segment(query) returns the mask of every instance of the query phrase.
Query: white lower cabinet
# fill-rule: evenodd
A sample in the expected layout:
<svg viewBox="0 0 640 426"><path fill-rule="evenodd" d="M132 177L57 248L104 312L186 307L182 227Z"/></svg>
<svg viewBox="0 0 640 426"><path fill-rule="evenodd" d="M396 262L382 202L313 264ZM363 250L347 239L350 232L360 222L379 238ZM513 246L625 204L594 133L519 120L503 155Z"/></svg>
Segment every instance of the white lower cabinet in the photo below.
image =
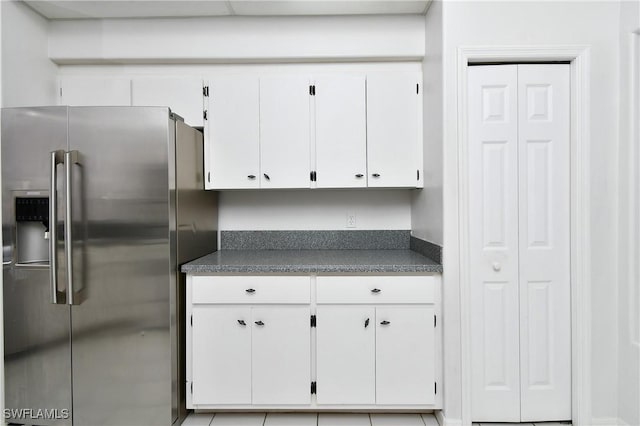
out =
<svg viewBox="0 0 640 426"><path fill-rule="evenodd" d="M440 372L439 340L436 323L440 293L438 276L382 276L222 276L189 275L187 279L187 314L193 319L187 330L187 407L197 409L238 408L311 410L315 409L440 408L443 399L436 396L436 385Z"/></svg>

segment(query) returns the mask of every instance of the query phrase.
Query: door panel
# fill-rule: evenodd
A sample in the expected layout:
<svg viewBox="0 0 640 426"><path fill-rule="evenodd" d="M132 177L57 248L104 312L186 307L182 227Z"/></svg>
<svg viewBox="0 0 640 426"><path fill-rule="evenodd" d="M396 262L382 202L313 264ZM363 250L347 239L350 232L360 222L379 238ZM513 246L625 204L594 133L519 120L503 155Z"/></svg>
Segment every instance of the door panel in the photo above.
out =
<svg viewBox="0 0 640 426"><path fill-rule="evenodd" d="M311 399L310 390L310 308L306 307L279 306L279 307L252 308L252 404L310 404Z"/></svg>
<svg viewBox="0 0 640 426"><path fill-rule="evenodd" d="M77 106L127 106L131 105L131 80L122 78L102 77L68 76L60 77L60 105Z"/></svg>
<svg viewBox="0 0 640 426"><path fill-rule="evenodd" d="M434 334L434 307L399 307L397 308L376 308L376 404L415 404L426 405L435 403L435 357Z"/></svg>
<svg viewBox="0 0 640 426"><path fill-rule="evenodd" d="M22 409L55 409L62 416L62 409L71 415L71 374L70 309L61 293L60 304L52 304L48 264L16 265L17 238L15 214L15 196L49 196L50 168L50 151L67 150L67 107L44 107L39 108L2 109L2 173L3 267L4 382L4 408L11 410ZM62 166L58 166L58 242L58 291L63 293L65 276L62 240L63 171ZM71 418L54 420L50 419L31 420L17 414L6 419L9 423L70 426ZM44 237L45 225L40 222L27 222L37 242L48 244ZM17 242L24 245L24 241Z"/></svg>
<svg viewBox="0 0 640 426"><path fill-rule="evenodd" d="M305 76L285 75L260 78L260 181L261 188L310 188L310 111L309 78Z"/></svg>
<svg viewBox="0 0 640 426"><path fill-rule="evenodd" d="M153 425L169 422L171 418L172 363L170 345L170 294L175 283L171 262L172 244L170 226L169 148L174 144L175 129L167 108L153 107L85 107L69 109L69 148L78 151L80 164L73 167L73 212L74 251L73 255L75 286L81 295L80 304L72 307L74 424Z"/></svg>
<svg viewBox="0 0 640 426"><path fill-rule="evenodd" d="M316 154L317 188L328 188L367 187L366 142L366 122L365 77L357 75L324 75L315 78L314 84L316 88L314 99L315 104Z"/></svg>
<svg viewBox="0 0 640 426"><path fill-rule="evenodd" d="M192 404L251 404L251 312L249 307L225 307L206 305L195 305L193 309L192 359L193 389Z"/></svg>
<svg viewBox="0 0 640 426"><path fill-rule="evenodd" d="M520 286L521 421L571 420L571 353L570 278L570 65L518 65L519 184Z"/></svg>
<svg viewBox="0 0 640 426"><path fill-rule="evenodd" d="M205 174L207 179L204 186L208 189L235 189L260 188L260 177L259 90L259 81L257 77L236 75L212 77L209 82L210 92L208 99L208 128L205 146Z"/></svg>
<svg viewBox="0 0 640 426"><path fill-rule="evenodd" d="M422 97L415 88L422 80L421 74L412 72L382 72L367 75L367 137L368 187L416 187L418 183L417 171L421 163L418 157L421 156L422 134Z"/></svg>
<svg viewBox="0 0 640 426"><path fill-rule="evenodd" d="M317 390L317 404L375 404L375 309L371 307L345 307L323 306L317 308L316 344L317 352L317 381L320 385Z"/></svg>
<svg viewBox="0 0 640 426"><path fill-rule="evenodd" d="M518 144L517 65L470 67L468 76L469 98L469 217L471 297L472 419L476 421L520 422L520 414L518 243Z"/></svg>

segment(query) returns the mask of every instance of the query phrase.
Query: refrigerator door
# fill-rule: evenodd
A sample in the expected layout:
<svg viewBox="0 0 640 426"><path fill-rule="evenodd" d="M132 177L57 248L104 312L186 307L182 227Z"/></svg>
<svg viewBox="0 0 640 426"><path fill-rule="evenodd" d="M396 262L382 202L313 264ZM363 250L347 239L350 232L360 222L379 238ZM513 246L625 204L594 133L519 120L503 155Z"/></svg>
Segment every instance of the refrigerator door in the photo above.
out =
<svg viewBox="0 0 640 426"><path fill-rule="evenodd" d="M172 279L171 257L175 250L175 225L171 225L173 190L170 177L169 155L175 142L175 122L171 119L167 108L126 107L70 107L69 112L69 151L77 151L77 163L70 167L72 223L72 246L71 255L74 278L75 303L72 307L73 399L75 425L171 425L171 403L170 288Z"/></svg>
<svg viewBox="0 0 640 426"><path fill-rule="evenodd" d="M45 237L50 217L45 208L37 220L30 214L19 214L21 204L32 202L49 203L51 151L59 151L58 160L67 148L67 107L46 107L41 108L15 108L2 110L2 169L3 277L5 400L9 423L47 425L71 425L71 394L70 307L65 304L64 269L62 242L63 186L63 168L56 166L57 190L59 200L56 247L58 255L58 304L53 304L53 291L51 287L48 246L49 242Z"/></svg>

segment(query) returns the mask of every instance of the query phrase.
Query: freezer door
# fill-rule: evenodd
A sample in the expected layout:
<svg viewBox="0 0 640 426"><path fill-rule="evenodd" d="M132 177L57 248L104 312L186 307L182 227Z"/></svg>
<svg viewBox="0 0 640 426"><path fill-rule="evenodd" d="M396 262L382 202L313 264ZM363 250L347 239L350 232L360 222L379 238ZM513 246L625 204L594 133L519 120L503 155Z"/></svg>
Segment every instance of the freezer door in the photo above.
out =
<svg viewBox="0 0 640 426"><path fill-rule="evenodd" d="M70 308L64 302L64 263L62 257L62 232L57 233L58 263L59 301L63 304L53 304L53 291L50 286L48 241L45 235L50 217L39 216L35 221L31 214L20 213L20 205L30 201L49 202L51 151L64 152L67 148L67 107L47 107L42 108L15 108L2 110L2 204L4 347L5 389L5 414L7 423L47 425L71 425L71 381ZM57 190L59 202L57 230L62 231L63 166L57 166Z"/></svg>
<svg viewBox="0 0 640 426"><path fill-rule="evenodd" d="M175 142L175 122L171 120L168 108L126 107L70 107L69 112L69 150L77 152L77 163L71 168L72 252L75 298L72 309L73 395L74 425L171 425L171 399L170 288L176 276L171 274L171 256L175 249L175 225L171 225L171 200L173 192L169 166L170 148Z"/></svg>

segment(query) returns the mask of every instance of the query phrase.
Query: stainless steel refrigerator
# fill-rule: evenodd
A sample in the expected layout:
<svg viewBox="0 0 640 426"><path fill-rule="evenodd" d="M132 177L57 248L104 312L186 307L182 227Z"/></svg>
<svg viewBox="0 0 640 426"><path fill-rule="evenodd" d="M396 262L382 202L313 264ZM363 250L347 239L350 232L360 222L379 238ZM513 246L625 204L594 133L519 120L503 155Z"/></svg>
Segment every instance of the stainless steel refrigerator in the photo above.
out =
<svg viewBox="0 0 640 426"><path fill-rule="evenodd" d="M204 190L202 133L186 125L166 107L49 107L3 109L1 121L3 277L5 376L5 416L10 424L98 426L102 425L155 426L176 424L184 415L184 284L178 265L217 249L217 194Z"/></svg>

